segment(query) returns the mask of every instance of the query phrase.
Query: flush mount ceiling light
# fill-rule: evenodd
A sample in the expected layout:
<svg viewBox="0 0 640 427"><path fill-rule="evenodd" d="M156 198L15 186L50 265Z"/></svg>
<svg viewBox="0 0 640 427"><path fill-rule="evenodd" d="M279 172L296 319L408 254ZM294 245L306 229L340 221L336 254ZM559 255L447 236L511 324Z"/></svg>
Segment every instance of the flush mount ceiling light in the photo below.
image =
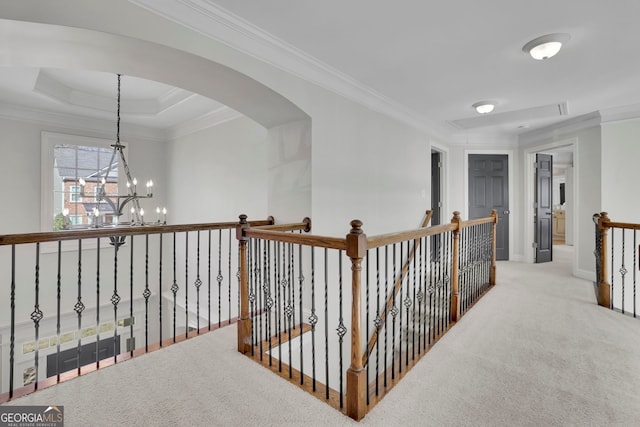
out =
<svg viewBox="0 0 640 427"><path fill-rule="evenodd" d="M471 106L480 114L487 114L493 111L495 107L496 103L492 101L480 101L475 103Z"/></svg>
<svg viewBox="0 0 640 427"><path fill-rule="evenodd" d="M525 44L522 49L525 53L529 53L535 60L543 60L548 59L556 55L560 50L563 44L564 44L570 39L570 35L565 33L553 33L555 34L550 34L539 37Z"/></svg>

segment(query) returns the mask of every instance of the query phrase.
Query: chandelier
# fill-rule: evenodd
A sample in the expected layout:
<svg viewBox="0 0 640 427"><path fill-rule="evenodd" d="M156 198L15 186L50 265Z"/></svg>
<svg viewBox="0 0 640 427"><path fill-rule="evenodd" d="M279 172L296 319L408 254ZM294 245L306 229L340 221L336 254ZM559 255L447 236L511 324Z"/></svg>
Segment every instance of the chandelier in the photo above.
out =
<svg viewBox="0 0 640 427"><path fill-rule="evenodd" d="M138 193L138 183L137 178L133 177L127 164L123 150L125 146L120 142L121 75L117 73L117 106L116 139L112 146L111 159L107 167L92 175L92 179L96 179L96 184L91 195L96 201L95 206L86 212L89 219L89 228L111 227L115 226L128 225L132 226L154 224L166 224L166 218L167 212L166 208L156 208L156 221L145 221L145 213L140 204L140 199L149 199L153 197L153 180L146 181L145 188L142 193ZM113 174L117 172L121 164L126 180L126 194L120 194L116 186L115 193L107 184ZM68 209L63 209L63 229L71 228ZM86 183L85 178L81 178L77 181L80 185L80 197L86 197L85 191ZM113 222L107 224L102 220L107 212L114 217ZM128 213L128 221L125 220ZM126 210L130 205L130 210ZM163 217L161 222L161 212Z"/></svg>

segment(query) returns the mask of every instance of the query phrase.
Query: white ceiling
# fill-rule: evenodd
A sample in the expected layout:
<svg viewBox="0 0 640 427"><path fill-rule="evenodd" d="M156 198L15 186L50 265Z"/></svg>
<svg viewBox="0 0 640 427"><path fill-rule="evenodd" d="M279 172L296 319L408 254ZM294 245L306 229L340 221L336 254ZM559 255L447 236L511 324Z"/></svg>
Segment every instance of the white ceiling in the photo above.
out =
<svg viewBox="0 0 640 427"><path fill-rule="evenodd" d="M131 0L167 17L211 35L218 31L221 22L259 36L312 60L317 60L417 116L448 128L452 132L500 133L515 134L588 113L629 107L635 110L640 102L640 55L636 54L640 37L640 2L636 0L619 0L608 2L600 0L542 0L526 2L509 0L462 0L443 2L412 0L385 1L357 0L294 0L176 0L159 3L151 0ZM546 61L535 61L522 51L522 46L533 38L556 32L569 33L571 38L559 55ZM454 126L453 122L477 117L471 107L474 102L486 99L498 101L494 114L503 117L474 119L471 126ZM531 113L552 105L565 105L564 114L535 118Z"/></svg>
<svg viewBox="0 0 640 427"><path fill-rule="evenodd" d="M503 0L431 2L414 0L383 1L359 0L340 1L282 0L168 0L161 2L150 0L129 0L213 37L222 29L231 33L232 25L222 26L219 22L233 23L238 36L261 37L263 50L268 45L286 49L288 55L312 63L355 87L424 123L434 123L451 134L514 135L592 112L623 111L640 112L640 62L637 43L640 38L640 1L636 0L540 0L533 2ZM115 117L115 76L111 74L0 67L0 98L2 102L30 108L110 120ZM169 129L226 107L210 99L162 84L124 76L122 83L123 122L159 129ZM522 51L522 46L535 37L554 32L570 33L571 38L558 56L545 61L535 61ZM486 99L495 100L498 104L493 114L479 117L470 106L475 102Z"/></svg>

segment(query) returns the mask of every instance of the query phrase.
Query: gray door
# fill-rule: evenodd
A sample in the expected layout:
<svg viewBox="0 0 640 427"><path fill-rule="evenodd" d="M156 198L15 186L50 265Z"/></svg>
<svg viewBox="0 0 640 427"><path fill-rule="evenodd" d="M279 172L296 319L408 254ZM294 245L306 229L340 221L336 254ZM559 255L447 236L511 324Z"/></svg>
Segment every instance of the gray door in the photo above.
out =
<svg viewBox="0 0 640 427"><path fill-rule="evenodd" d="M552 187L553 165L552 156L547 154L536 154L535 205L535 259L536 263L548 262L552 261L553 240L552 239Z"/></svg>
<svg viewBox="0 0 640 427"><path fill-rule="evenodd" d="M441 224L442 219L441 206L442 206L441 199L441 153L433 151L431 155L431 204L432 216L429 226L433 226ZM431 237L431 255L434 260L437 258L440 250L440 235L435 235Z"/></svg>
<svg viewBox="0 0 640 427"><path fill-rule="evenodd" d="M471 154L469 158L469 181L468 185L469 203L469 219L480 218L490 216L492 209L496 209L498 214L498 223L496 233L496 260L509 260L509 238L508 234L509 226L508 171L508 155L487 155Z"/></svg>

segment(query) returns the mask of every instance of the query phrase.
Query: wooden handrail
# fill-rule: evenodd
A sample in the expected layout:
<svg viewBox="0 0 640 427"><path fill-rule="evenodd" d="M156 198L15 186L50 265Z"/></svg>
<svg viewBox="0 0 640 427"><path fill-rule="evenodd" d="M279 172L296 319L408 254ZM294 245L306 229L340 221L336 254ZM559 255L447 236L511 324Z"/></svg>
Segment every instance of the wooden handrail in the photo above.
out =
<svg viewBox="0 0 640 427"><path fill-rule="evenodd" d="M253 227L258 228L263 230L278 231L293 231L300 230L304 231L308 233L311 229L311 218L305 217L302 222L298 223L280 224L272 224L259 226L255 226L251 224L249 224Z"/></svg>
<svg viewBox="0 0 640 427"><path fill-rule="evenodd" d="M202 230L231 229L235 229L238 224L237 222L221 222L217 223L208 223L172 225L118 226L120 227L74 230L67 230L19 234L0 235L0 246L7 245L15 245L33 243L55 242L60 241L123 236L195 231ZM250 226L267 226L273 224L273 218L265 220L249 221Z"/></svg>
<svg viewBox="0 0 640 427"><path fill-rule="evenodd" d="M322 236L302 234L296 234L257 228L248 228L243 230L244 237L260 239L311 246L320 247L331 249L346 250L346 240L343 238L338 238Z"/></svg>

